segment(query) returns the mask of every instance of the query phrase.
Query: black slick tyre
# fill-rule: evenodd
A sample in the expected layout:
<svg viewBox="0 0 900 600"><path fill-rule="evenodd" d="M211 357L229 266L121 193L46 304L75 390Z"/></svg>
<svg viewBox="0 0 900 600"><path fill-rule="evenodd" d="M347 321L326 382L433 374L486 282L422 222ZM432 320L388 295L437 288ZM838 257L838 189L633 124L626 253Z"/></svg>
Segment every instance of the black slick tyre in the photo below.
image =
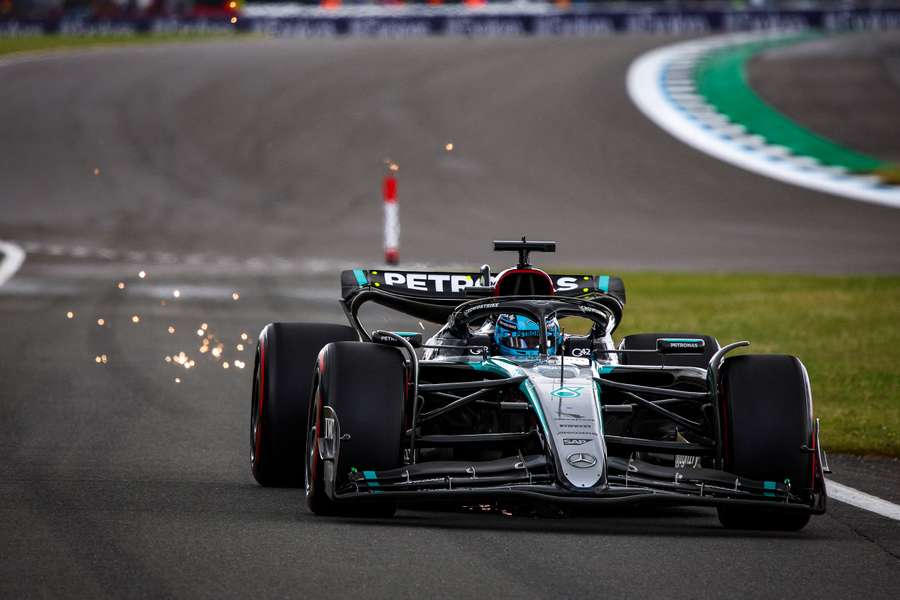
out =
<svg viewBox="0 0 900 600"><path fill-rule="evenodd" d="M324 431L324 419L326 414L336 419L341 438L337 464L333 464L334 488L338 489L347 482L351 471L360 472L392 469L401 465L404 430L404 407L407 384L406 364L402 353L396 348L371 343L342 342L327 345L322 351L317 365L307 433L306 468L306 504L312 513L323 515L391 516L396 507L390 503L337 503L326 493L326 469L319 451L319 441Z"/></svg>
<svg viewBox="0 0 900 600"><path fill-rule="evenodd" d="M805 369L797 357L781 355L745 355L727 358L721 368L721 389L722 433L726 471L755 480L789 483L793 494L803 497L811 493L815 475L815 456L807 449L813 447L813 420L811 394ZM809 521L810 513L780 509L776 506L761 509L729 506L719 506L718 511L719 521L727 528L792 531L802 529Z"/></svg>
<svg viewBox="0 0 900 600"><path fill-rule="evenodd" d="M664 356L652 353L625 353L620 356L620 363L630 365L640 365L659 366L664 364L668 366L686 366L697 367L707 369L712 356L719 350L719 345L715 337L690 333L643 333L625 336L622 341L621 348L627 350L656 350L658 338L703 339L705 344L703 354L679 354Z"/></svg>
<svg viewBox="0 0 900 600"><path fill-rule="evenodd" d="M359 339L353 329L343 325L300 323L270 323L262 330L257 347L251 395L251 471L256 481L262 486L303 486L303 473L306 425L313 372L317 356L322 347L331 342Z"/></svg>

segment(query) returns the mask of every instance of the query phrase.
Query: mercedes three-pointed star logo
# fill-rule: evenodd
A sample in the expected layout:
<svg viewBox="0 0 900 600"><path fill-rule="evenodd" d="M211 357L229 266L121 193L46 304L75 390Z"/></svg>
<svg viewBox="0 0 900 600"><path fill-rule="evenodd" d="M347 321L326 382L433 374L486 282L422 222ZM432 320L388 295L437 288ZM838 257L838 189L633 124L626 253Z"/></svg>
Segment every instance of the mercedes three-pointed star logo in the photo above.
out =
<svg viewBox="0 0 900 600"><path fill-rule="evenodd" d="M568 456L567 461L569 464L577 468L590 468L597 464L597 458L590 454L578 452L580 453L574 453Z"/></svg>

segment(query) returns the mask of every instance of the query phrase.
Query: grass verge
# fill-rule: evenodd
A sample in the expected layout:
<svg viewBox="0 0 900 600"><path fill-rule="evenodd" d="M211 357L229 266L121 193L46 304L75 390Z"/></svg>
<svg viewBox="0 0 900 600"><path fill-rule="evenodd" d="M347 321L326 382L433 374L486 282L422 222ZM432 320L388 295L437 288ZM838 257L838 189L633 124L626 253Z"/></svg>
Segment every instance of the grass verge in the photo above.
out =
<svg viewBox="0 0 900 600"><path fill-rule="evenodd" d="M120 45L135 45L174 42L194 42L236 38L236 34L232 33L166 33L91 35L40 35L12 37L0 37L0 56L20 52L75 48L83 48Z"/></svg>
<svg viewBox="0 0 900 600"><path fill-rule="evenodd" d="M889 165L879 169L874 173L879 176L885 184L900 186L900 165Z"/></svg>
<svg viewBox="0 0 900 600"><path fill-rule="evenodd" d="M783 275L728 275L651 273L622 274L629 295L623 322L615 337L638 332L684 331L714 335L722 344L744 339L752 341L749 353L783 353L799 356L807 367L813 391L815 412L822 421L822 445L830 452L900 456L900 277L839 277Z"/></svg>

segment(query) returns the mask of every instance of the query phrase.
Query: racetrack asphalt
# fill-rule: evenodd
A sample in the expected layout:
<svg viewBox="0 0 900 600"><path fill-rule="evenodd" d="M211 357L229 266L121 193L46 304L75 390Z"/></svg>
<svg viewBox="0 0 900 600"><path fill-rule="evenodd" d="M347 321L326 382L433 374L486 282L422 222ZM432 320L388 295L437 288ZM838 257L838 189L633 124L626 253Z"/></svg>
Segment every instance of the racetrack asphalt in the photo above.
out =
<svg viewBox="0 0 900 600"><path fill-rule="evenodd" d="M0 289L0 449L0 597L275 597L317 595L388 597L841 597L893 598L900 587L900 524L832 501L829 513L792 535L724 531L708 509L639 510L565 519L402 510L395 519L370 521L315 518L304 510L298 490L260 489L248 469L249 374L255 333L271 320L337 320L337 268L380 263L382 159L399 161L403 260L478 265L489 257L490 239L523 235L560 240L556 264L630 268L867 272L900 272L900 212L809 192L722 165L666 136L632 107L624 90L625 70L635 55L673 38L635 36L598 39L253 41L103 50L0 65L0 239L19 242L30 252L20 272ZM836 456L834 479L897 503L897 461L871 462ZM224 345L219 361L197 350L199 339L214 334ZM191 370L164 361L182 350L197 362Z"/></svg>

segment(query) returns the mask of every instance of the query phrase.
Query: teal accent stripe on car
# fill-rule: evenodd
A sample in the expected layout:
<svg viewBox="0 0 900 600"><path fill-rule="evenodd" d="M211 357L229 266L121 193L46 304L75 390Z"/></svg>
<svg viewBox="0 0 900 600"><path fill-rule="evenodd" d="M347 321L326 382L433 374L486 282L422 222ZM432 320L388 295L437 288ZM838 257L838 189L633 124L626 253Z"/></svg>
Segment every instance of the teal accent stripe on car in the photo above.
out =
<svg viewBox="0 0 900 600"><path fill-rule="evenodd" d="M601 387L599 383L595 381L594 386L596 392L596 396L597 412L600 432L600 436L605 435L605 431L603 415L601 395L602 394Z"/></svg>
<svg viewBox="0 0 900 600"><path fill-rule="evenodd" d="M769 490L773 490L777 489L777 483L773 481L763 481L764 489ZM775 494L771 492L764 492L764 496L775 496Z"/></svg>
<svg viewBox="0 0 900 600"><path fill-rule="evenodd" d="M703 342L702 338L657 338L660 340L668 342Z"/></svg>
<svg viewBox="0 0 900 600"><path fill-rule="evenodd" d="M377 477L376 472L372 471L363 471L363 475L369 488L375 488L380 487L380 483L376 481ZM373 494L378 494L383 493L379 490L373 490L372 491Z"/></svg>
<svg viewBox="0 0 900 600"><path fill-rule="evenodd" d="M597 289L605 293L608 293L609 286L610 276L606 275L598 276L597 283Z"/></svg>
<svg viewBox="0 0 900 600"><path fill-rule="evenodd" d="M600 383L595 381L594 383L595 387L598 406L598 413L600 425L601 435L605 435L605 430L603 418L601 395L602 393L602 388ZM616 367L612 365L605 365L598 368L597 371L599 375L603 375L611 373Z"/></svg>
<svg viewBox="0 0 900 600"><path fill-rule="evenodd" d="M468 363L472 368L479 371L492 373L500 375L504 377L513 377L523 373L514 363L505 363L505 361L497 361L491 360L489 361L476 362ZM520 384L519 388L526 397L537 414L545 435L550 436L550 429L543 413L538 394L530 380L527 379ZM505 366L509 364L508 368Z"/></svg>
<svg viewBox="0 0 900 600"><path fill-rule="evenodd" d="M497 374L503 377L510 377L515 376L514 372L505 368L498 363L493 361L484 361L480 362L475 362L467 363L475 370Z"/></svg>
<svg viewBox="0 0 900 600"><path fill-rule="evenodd" d="M366 276L363 270L359 269L354 269L353 272L359 286L362 287L368 285L368 281Z"/></svg>
<svg viewBox="0 0 900 600"><path fill-rule="evenodd" d="M525 380L520 384L519 388L528 399L537 414L542 426L545 435L549 437L550 435L550 429L543 412L537 392L530 380Z"/></svg>

